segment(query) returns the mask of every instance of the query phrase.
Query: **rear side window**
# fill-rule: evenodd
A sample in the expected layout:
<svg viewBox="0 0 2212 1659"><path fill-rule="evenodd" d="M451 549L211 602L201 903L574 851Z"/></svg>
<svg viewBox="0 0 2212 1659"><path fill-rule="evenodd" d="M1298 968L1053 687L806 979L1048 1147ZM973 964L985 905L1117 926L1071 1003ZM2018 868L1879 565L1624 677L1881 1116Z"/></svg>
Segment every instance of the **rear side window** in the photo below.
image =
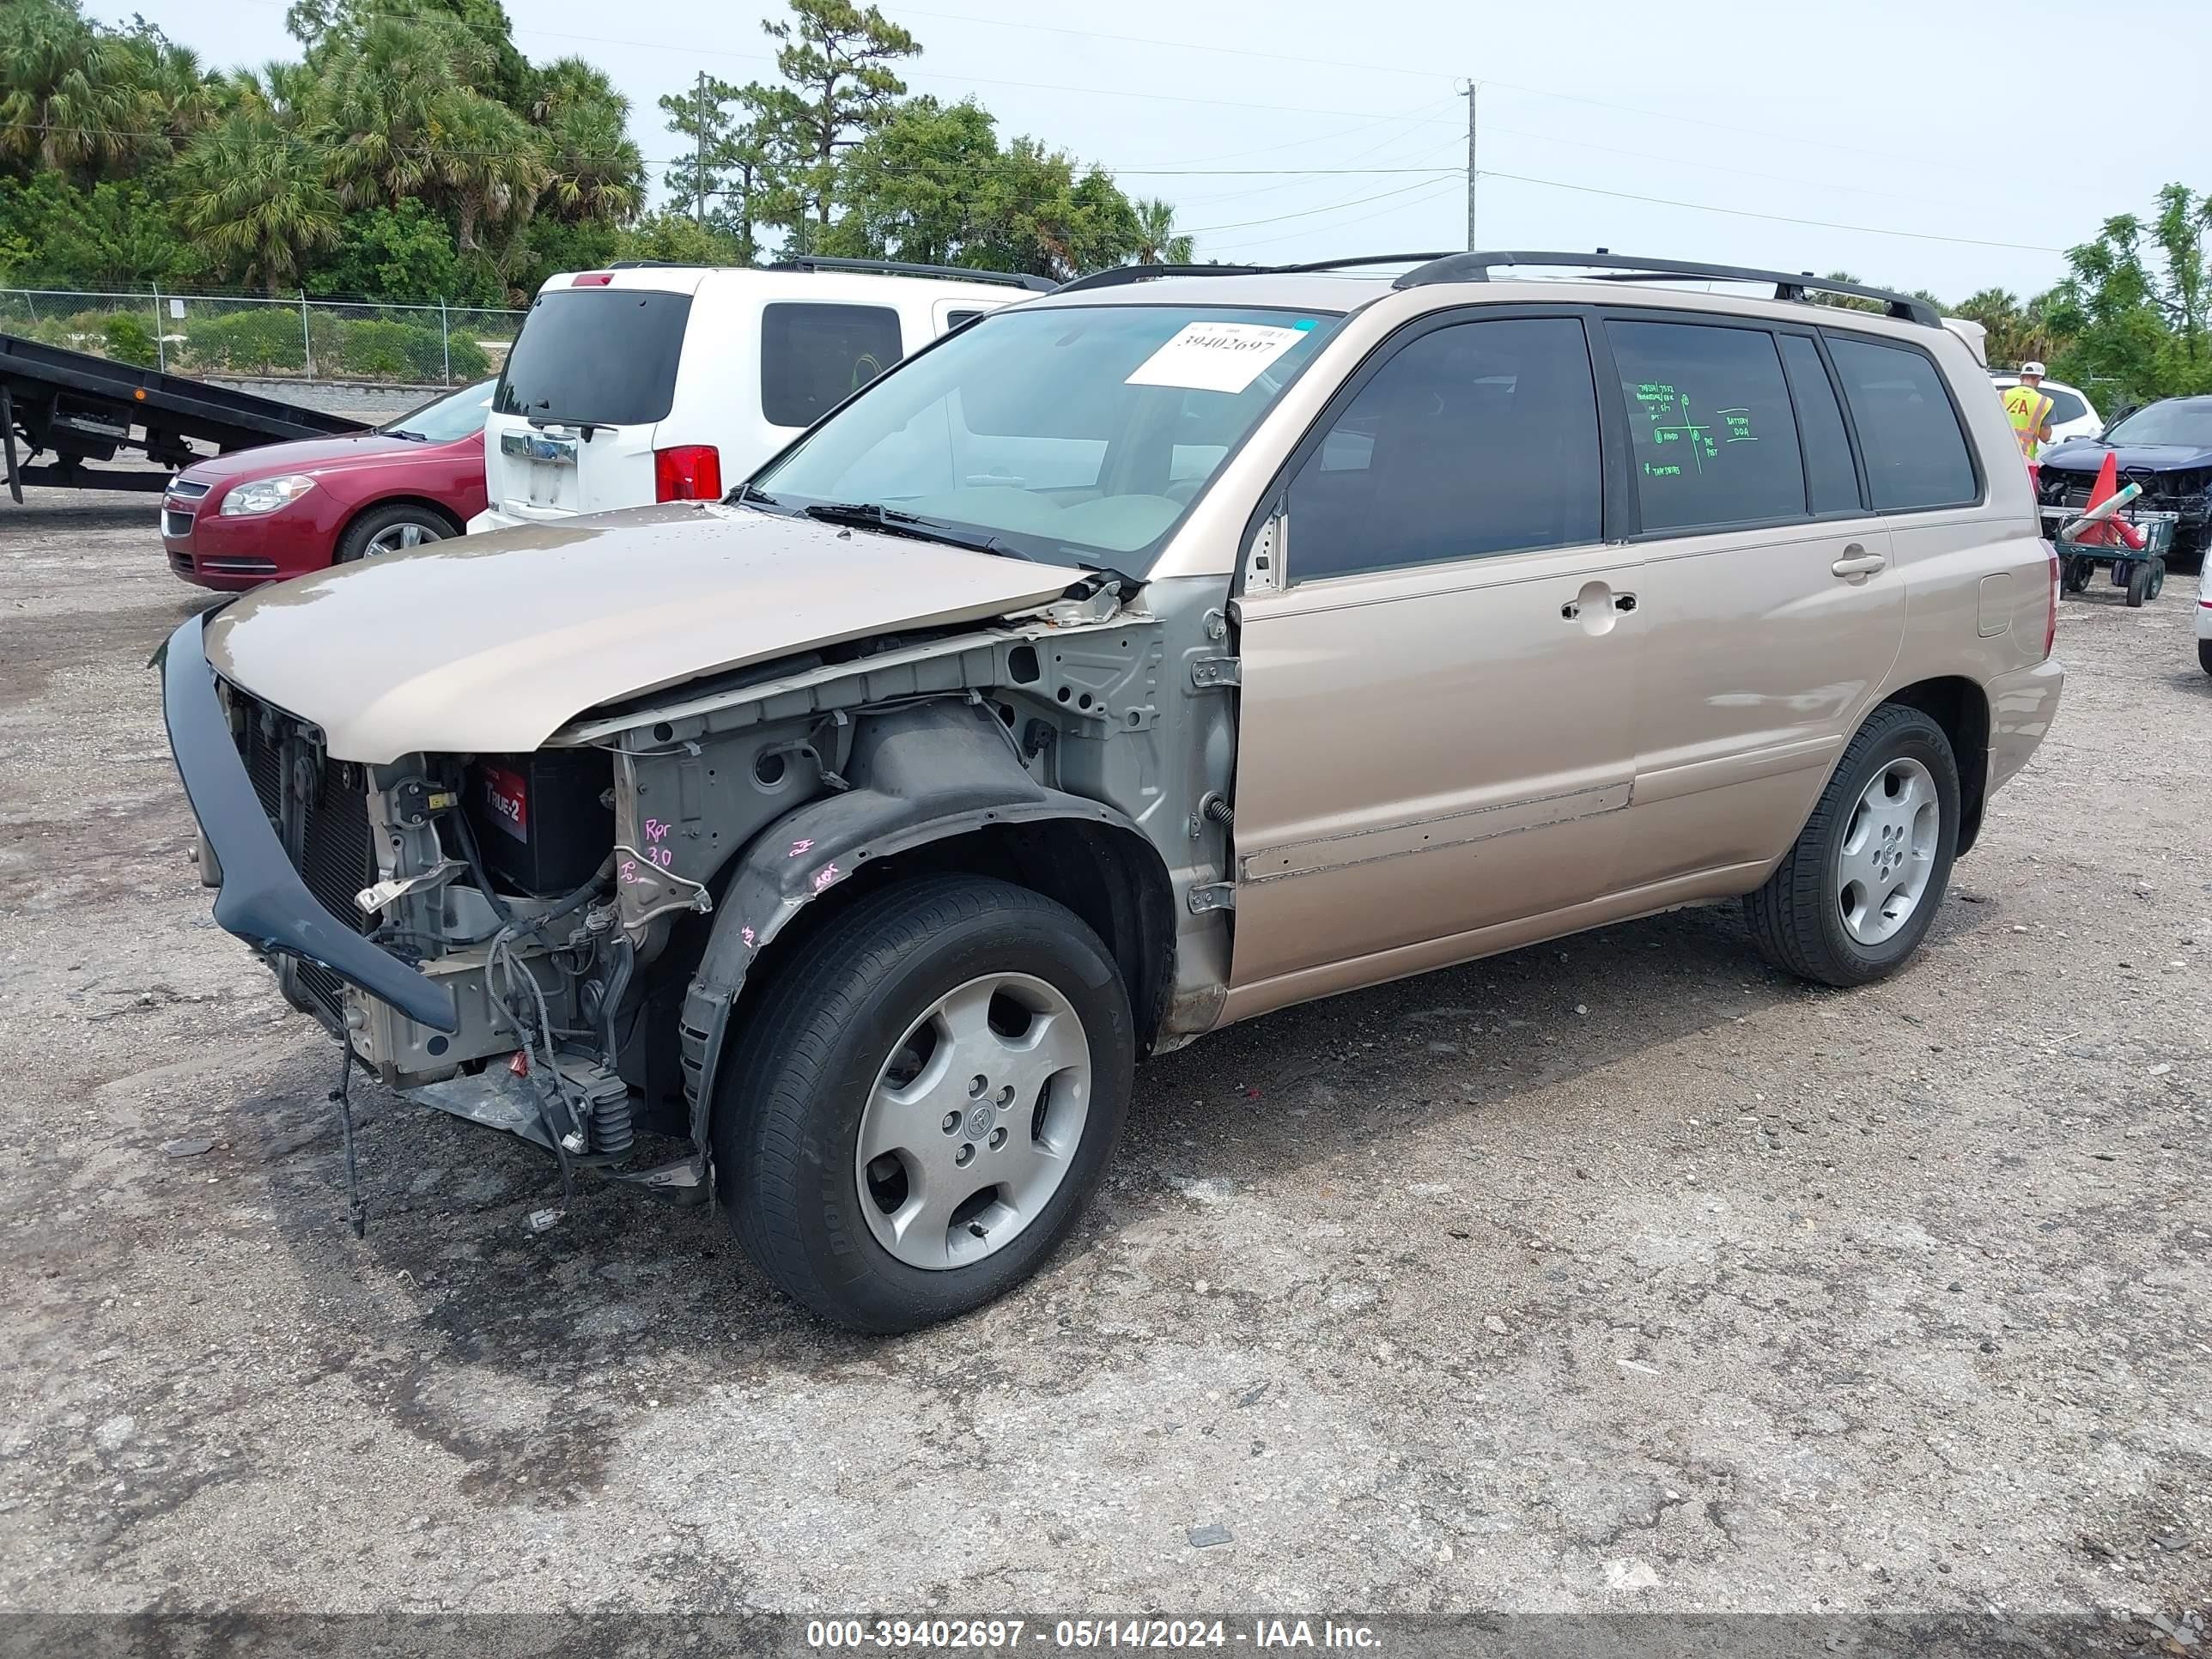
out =
<svg viewBox="0 0 2212 1659"><path fill-rule="evenodd" d="M1872 501L1877 510L1904 510L1972 504L1980 494L1968 443L1937 368L1919 350L1832 335L1828 343L1864 454Z"/></svg>
<svg viewBox="0 0 2212 1659"><path fill-rule="evenodd" d="M762 402L764 416L773 425L805 428L898 361L902 354L898 313L890 307L811 303L773 303L763 307L761 359Z"/></svg>
<svg viewBox="0 0 2212 1659"><path fill-rule="evenodd" d="M1304 459L1288 489L1290 575L1298 581L1596 541L1601 534L1601 477L1595 389L1583 326L1571 319L1474 321L1437 328L1404 345L1363 387Z"/></svg>
<svg viewBox="0 0 2212 1659"><path fill-rule="evenodd" d="M1613 321L1606 325L1627 407L1642 527L1647 532L1679 531L1804 517L1807 497L1796 430L1774 337L1762 331L1700 325Z"/></svg>
<svg viewBox="0 0 2212 1659"><path fill-rule="evenodd" d="M2082 419L2087 412L2087 407L2082 398L2075 393L2052 387L2046 384L2040 388L2053 404L2050 418L2053 424L2063 424Z"/></svg>
<svg viewBox="0 0 2212 1659"><path fill-rule="evenodd" d="M651 424L668 415L691 302L690 295L607 288L552 291L537 301L511 351L493 403L495 411L544 422L617 425Z"/></svg>
<svg viewBox="0 0 2212 1659"><path fill-rule="evenodd" d="M1809 503L1814 514L1862 510L1859 487L1844 422L1830 377L1814 343L1804 336L1784 335L1778 338L1795 403L1806 469Z"/></svg>
<svg viewBox="0 0 2212 1659"><path fill-rule="evenodd" d="M982 313L979 309L951 310L947 314L946 329L948 332L971 320Z"/></svg>

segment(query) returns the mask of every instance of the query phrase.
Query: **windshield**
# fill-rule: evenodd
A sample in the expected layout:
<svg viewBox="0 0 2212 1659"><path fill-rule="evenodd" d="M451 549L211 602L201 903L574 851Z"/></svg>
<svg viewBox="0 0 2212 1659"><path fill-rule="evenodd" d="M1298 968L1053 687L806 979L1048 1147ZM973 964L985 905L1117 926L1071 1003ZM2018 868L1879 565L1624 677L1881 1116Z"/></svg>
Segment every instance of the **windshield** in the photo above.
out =
<svg viewBox="0 0 2212 1659"><path fill-rule="evenodd" d="M2156 404L2124 418L2104 435L2112 444L2169 445L2212 448L2212 402L2176 401Z"/></svg>
<svg viewBox="0 0 2212 1659"><path fill-rule="evenodd" d="M540 423L624 425L655 423L669 414L691 301L690 295L611 287L552 290L539 296L511 349L494 402L498 414L521 416Z"/></svg>
<svg viewBox="0 0 2212 1659"><path fill-rule="evenodd" d="M415 437L434 442L450 441L482 431L487 420L495 380L487 380L429 402L390 422L381 429L389 434Z"/></svg>
<svg viewBox="0 0 2212 1659"><path fill-rule="evenodd" d="M1186 306L1118 305L1005 311L983 319L891 372L827 420L752 482L778 511L799 511L827 504L868 504L988 538L1033 558L1140 572L1228 455L1340 320L1340 317L1273 309Z"/></svg>

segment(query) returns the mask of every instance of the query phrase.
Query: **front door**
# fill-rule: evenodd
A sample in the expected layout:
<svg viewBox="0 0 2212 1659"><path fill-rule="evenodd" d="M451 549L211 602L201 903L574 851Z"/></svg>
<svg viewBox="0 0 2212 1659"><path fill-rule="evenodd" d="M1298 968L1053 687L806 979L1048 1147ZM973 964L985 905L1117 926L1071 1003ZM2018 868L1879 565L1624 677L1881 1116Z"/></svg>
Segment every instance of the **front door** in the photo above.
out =
<svg viewBox="0 0 2212 1659"><path fill-rule="evenodd" d="M1237 912L1231 982L1237 990L1562 908L1611 890L1634 768L1634 720L1644 632L1636 555L1605 538L1600 416L1583 320L1579 316L1488 314L1490 320L1439 320L1357 376L1293 459L1285 490L1281 589L1242 595L1236 606L1243 682L1235 799Z"/></svg>

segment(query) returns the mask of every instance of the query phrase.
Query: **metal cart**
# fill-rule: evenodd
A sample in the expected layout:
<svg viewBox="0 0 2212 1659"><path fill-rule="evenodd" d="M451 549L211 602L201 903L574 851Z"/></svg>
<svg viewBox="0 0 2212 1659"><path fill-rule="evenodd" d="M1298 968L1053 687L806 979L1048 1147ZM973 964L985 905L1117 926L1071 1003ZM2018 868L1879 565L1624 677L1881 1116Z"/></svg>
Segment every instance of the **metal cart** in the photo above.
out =
<svg viewBox="0 0 2212 1659"><path fill-rule="evenodd" d="M2100 526L2081 526L2081 508L2045 507L2040 509L2044 527L2060 559L2062 588L2071 594L2085 592L2100 566L2110 567L2112 585L2125 589L2127 605L2136 608L2159 596L2166 577L2166 556L2172 547L2178 514L2123 507L2112 517L2145 533L2145 546L2139 551L2123 544L2109 545L2100 540L2075 540L2067 532L2082 527L2093 534Z"/></svg>

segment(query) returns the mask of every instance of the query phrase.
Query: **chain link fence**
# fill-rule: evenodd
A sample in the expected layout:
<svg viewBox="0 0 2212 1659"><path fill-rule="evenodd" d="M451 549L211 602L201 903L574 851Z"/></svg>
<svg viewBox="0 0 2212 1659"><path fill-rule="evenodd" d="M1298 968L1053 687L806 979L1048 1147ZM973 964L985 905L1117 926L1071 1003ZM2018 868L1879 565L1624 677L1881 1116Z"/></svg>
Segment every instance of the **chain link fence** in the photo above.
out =
<svg viewBox="0 0 2212 1659"><path fill-rule="evenodd" d="M515 310L428 305L395 305L190 294L0 289L0 331L147 368L202 377L309 380L435 386L461 386L498 372L526 313Z"/></svg>

